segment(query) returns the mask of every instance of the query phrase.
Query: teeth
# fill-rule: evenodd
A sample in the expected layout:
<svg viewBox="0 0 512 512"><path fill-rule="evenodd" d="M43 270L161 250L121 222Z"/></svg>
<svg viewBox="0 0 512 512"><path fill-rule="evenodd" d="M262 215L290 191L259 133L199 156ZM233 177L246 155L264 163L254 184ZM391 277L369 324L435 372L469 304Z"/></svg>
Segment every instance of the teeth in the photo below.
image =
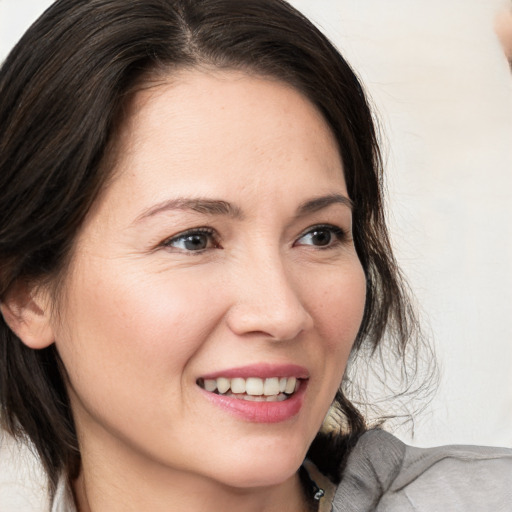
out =
<svg viewBox="0 0 512 512"><path fill-rule="evenodd" d="M236 395L244 395L236 397L251 400L255 398L259 401L280 401L286 399L288 395L293 394L299 388L299 381L294 377L273 377L264 379L255 377L245 378L235 378L231 379L220 377L216 379L208 379L198 381L206 391L213 392L218 391L219 394Z"/></svg>
<svg viewBox="0 0 512 512"><path fill-rule="evenodd" d="M286 394L290 394L294 392L295 390L296 382L296 378L292 377L287 380L285 391Z"/></svg>
<svg viewBox="0 0 512 512"><path fill-rule="evenodd" d="M269 396L259 395L261 396L256 396L245 394L234 394L228 391L224 396L240 399L247 401L260 402L278 402L286 400L288 397L285 393L280 393L277 395Z"/></svg>
<svg viewBox="0 0 512 512"><path fill-rule="evenodd" d="M230 389L231 383L229 379L220 377L222 378L220 378L216 379L217 383L217 387L218 391L222 394L226 392Z"/></svg>
<svg viewBox="0 0 512 512"><path fill-rule="evenodd" d="M248 378L246 381L246 393L252 395L262 395L263 393L264 384L262 379L258 378Z"/></svg>
<svg viewBox="0 0 512 512"><path fill-rule="evenodd" d="M279 379L276 377L272 378L266 378L264 384L263 389L263 394L267 396L274 395L278 395L280 391L279 386Z"/></svg>
<svg viewBox="0 0 512 512"><path fill-rule="evenodd" d="M246 391L246 383L245 379L241 378L234 378L232 379L231 380L231 392L234 393L245 393Z"/></svg>
<svg viewBox="0 0 512 512"><path fill-rule="evenodd" d="M204 380L204 389L207 391L212 392L216 390L217 388L217 384L216 380L211 379L208 379Z"/></svg>

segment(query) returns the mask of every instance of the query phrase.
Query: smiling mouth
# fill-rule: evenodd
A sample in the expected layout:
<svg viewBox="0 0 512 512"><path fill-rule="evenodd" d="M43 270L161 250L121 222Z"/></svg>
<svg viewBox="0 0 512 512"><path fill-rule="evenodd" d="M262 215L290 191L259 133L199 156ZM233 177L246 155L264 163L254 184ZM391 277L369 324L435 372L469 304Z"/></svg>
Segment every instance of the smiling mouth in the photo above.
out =
<svg viewBox="0 0 512 512"><path fill-rule="evenodd" d="M300 389L302 379L294 377L272 377L263 379L258 377L240 378L241 377L232 378L220 377L215 379L198 379L197 384L203 389L211 393L242 400L260 402L278 402L287 400L293 396Z"/></svg>

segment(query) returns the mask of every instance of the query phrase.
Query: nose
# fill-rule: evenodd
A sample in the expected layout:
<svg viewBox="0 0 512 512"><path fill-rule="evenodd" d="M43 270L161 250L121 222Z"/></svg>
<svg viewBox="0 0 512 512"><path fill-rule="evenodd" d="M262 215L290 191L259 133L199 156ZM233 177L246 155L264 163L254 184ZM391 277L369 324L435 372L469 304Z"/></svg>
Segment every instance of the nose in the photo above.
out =
<svg viewBox="0 0 512 512"><path fill-rule="evenodd" d="M236 273L236 278L232 280L233 300L232 305L227 314L227 321L230 328L237 335L257 334L278 341L282 341L294 339L303 331L310 329L313 324L313 319L307 308L299 291L299 287L293 272L287 271L280 257L262 257L249 260Z"/></svg>

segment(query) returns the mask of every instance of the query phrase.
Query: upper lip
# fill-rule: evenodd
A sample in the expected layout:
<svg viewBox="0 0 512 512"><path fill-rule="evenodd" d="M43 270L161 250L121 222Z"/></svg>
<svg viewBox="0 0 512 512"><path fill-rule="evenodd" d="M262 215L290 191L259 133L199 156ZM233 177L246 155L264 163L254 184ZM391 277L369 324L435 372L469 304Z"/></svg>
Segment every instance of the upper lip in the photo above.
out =
<svg viewBox="0 0 512 512"><path fill-rule="evenodd" d="M242 378L257 377L261 378L282 377L294 377L298 379L305 379L309 378L309 373L306 368L295 364L282 364L259 363L212 372L208 374L202 375L201 378L206 379L216 379L221 377L230 378Z"/></svg>

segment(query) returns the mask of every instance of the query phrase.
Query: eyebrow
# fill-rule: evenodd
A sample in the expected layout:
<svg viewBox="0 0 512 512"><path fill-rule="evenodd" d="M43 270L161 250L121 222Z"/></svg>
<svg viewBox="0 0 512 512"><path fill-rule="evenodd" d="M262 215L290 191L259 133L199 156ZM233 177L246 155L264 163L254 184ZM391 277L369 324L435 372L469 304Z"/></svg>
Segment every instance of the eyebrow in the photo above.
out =
<svg viewBox="0 0 512 512"><path fill-rule="evenodd" d="M243 213L239 207L226 201L220 200L201 198L177 198L164 201L153 206L144 211L135 219L134 223L137 223L145 219L167 211L178 210L184 211L189 210L208 215L223 215L238 219L243 219ZM353 210L353 202L346 196L339 194L331 194L309 200L299 205L296 216L301 217L322 210L334 204L340 204Z"/></svg>
<svg viewBox="0 0 512 512"><path fill-rule="evenodd" d="M341 194L331 194L329 195L323 196L309 200L305 202L300 205L297 211L299 217L302 216L317 212L334 204L340 204L347 207L352 211L354 207L353 201L349 198Z"/></svg>
<svg viewBox="0 0 512 512"><path fill-rule="evenodd" d="M243 218L240 208L228 202L222 200L218 200L201 198L178 198L167 200L157 204L144 211L135 219L134 224L145 219L167 211L178 210L191 210L199 213L211 215L224 215L235 218Z"/></svg>

